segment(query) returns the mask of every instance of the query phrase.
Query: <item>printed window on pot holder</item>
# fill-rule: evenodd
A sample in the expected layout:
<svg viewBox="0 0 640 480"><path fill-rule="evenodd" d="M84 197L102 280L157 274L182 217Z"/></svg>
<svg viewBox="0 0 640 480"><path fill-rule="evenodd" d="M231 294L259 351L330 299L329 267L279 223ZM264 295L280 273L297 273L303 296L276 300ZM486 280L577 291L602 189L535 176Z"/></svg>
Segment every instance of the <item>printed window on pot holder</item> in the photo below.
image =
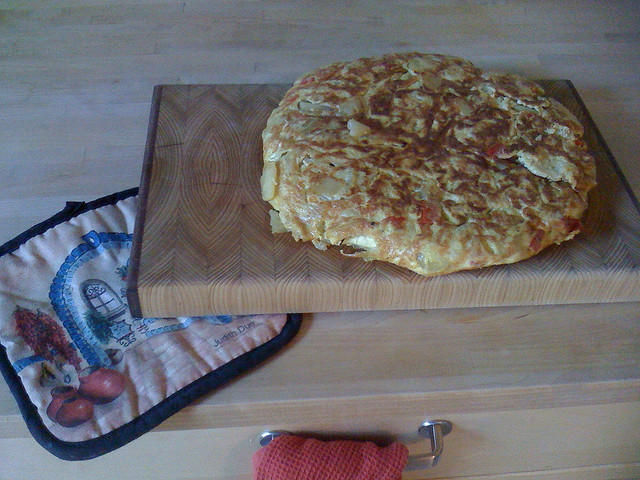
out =
<svg viewBox="0 0 640 480"><path fill-rule="evenodd" d="M74 460L93 458L118 448L145 433L200 396L216 388L277 352L297 333L301 315L210 316L167 318L136 318L131 315L126 298L126 282L137 204L137 189L131 189L89 202L69 202L65 209L0 247L0 367L33 436L41 445L59 458Z"/></svg>

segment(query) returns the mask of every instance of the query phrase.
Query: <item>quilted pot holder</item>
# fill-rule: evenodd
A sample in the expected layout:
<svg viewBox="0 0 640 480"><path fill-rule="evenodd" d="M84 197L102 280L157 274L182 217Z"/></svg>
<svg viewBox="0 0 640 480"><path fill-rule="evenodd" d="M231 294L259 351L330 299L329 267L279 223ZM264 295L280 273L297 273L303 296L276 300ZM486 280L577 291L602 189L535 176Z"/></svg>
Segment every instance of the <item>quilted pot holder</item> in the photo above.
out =
<svg viewBox="0 0 640 480"><path fill-rule="evenodd" d="M89 459L112 451L150 430L200 396L216 388L277 352L297 333L301 315L268 315L159 318L134 318L130 313L126 299L126 279L137 205L137 188L89 202L69 202L64 210L0 247L0 367L33 436L42 446L59 458L70 460Z"/></svg>

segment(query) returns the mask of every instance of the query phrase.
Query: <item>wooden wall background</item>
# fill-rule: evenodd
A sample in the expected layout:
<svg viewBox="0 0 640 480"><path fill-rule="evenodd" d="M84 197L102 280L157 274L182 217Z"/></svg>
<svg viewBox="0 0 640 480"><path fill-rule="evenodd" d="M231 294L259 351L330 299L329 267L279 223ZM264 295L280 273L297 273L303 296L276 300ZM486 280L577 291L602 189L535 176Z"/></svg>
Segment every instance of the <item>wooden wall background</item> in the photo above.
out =
<svg viewBox="0 0 640 480"><path fill-rule="evenodd" d="M378 53L412 49L465 56L483 67L520 73L534 78L566 78L574 81L630 182L640 191L640 55L640 7L636 1L554 1L510 2L497 0L441 1L299 1L195 0L191 1L71 0L5 0L0 3L0 244L63 207L66 200L87 200L138 184L153 86L160 83L290 82L307 70L323 63Z"/></svg>

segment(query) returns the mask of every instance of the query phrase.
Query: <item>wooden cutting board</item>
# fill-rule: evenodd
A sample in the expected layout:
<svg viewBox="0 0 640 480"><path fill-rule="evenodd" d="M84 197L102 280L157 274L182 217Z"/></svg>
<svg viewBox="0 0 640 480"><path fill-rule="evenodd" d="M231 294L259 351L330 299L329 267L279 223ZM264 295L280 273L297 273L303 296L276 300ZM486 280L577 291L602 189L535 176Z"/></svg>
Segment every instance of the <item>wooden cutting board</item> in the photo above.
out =
<svg viewBox="0 0 640 480"><path fill-rule="evenodd" d="M584 219L585 231L570 242L549 248L531 259L513 264L431 278L423 277L393 265L345 257L336 250L319 251L309 243L296 242L287 234L272 235L269 224L269 205L261 199L259 180L262 166L261 133L269 115L290 85L165 85L155 89L140 191L140 202L129 272L128 297L133 314L145 317L392 309L640 301L640 208L580 98L569 80L540 81L549 94L567 106L585 125L587 143L597 158L598 185L590 196L590 206Z"/></svg>

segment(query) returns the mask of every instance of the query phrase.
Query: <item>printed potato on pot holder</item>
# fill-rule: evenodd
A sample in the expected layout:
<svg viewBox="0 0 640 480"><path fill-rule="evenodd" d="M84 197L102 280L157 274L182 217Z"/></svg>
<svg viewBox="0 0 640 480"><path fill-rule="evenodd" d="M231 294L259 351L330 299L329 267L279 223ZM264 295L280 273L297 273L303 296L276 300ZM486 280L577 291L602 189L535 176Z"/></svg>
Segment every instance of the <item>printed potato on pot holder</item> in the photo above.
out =
<svg viewBox="0 0 640 480"><path fill-rule="evenodd" d="M301 315L210 316L166 318L136 318L131 315L126 298L126 283L137 205L137 189L131 189L89 202L69 202L64 210L0 247L0 367L32 435L45 448L58 457L69 460L89 459L109 452L142 435L197 398L218 387L277 352L297 333Z"/></svg>

